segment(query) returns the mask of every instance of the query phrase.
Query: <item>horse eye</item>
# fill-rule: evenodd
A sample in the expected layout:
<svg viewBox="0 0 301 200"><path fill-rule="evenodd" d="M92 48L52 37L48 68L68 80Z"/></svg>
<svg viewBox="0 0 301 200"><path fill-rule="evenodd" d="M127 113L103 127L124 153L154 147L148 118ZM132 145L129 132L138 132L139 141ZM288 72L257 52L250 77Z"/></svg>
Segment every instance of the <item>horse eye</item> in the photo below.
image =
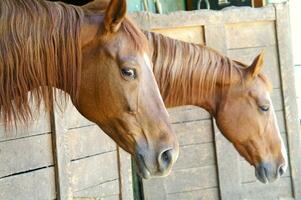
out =
<svg viewBox="0 0 301 200"><path fill-rule="evenodd" d="M261 105L263 106L259 106L260 110L264 112L265 112L269 111L269 107L270 109L269 105Z"/></svg>
<svg viewBox="0 0 301 200"><path fill-rule="evenodd" d="M122 76L128 80L132 80L136 78L136 70L132 68L122 68L121 71Z"/></svg>

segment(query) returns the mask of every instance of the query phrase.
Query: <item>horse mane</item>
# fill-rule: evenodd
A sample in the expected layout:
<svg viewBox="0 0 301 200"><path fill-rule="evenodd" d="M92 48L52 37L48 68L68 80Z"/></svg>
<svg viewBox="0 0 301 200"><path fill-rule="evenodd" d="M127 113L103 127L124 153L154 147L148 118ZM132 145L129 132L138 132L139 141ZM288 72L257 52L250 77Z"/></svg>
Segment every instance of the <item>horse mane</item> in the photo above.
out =
<svg viewBox="0 0 301 200"><path fill-rule="evenodd" d="M183 105L189 103L193 104L197 103L200 98L210 95L215 95L216 87L224 88L234 82L243 83L243 78L244 74L242 69L246 67L246 65L232 60L207 47L200 45L184 42L166 37L160 34L144 31L149 41L152 53L151 57L153 62L154 68L153 70L164 101L168 106Z"/></svg>
<svg viewBox="0 0 301 200"><path fill-rule="evenodd" d="M51 86L57 86L70 94L71 98L76 99L79 90L81 69L81 56L80 35L81 25L83 18L83 12L81 8L61 3L53 3L40 0L1 0L0 3L0 109L0 118L6 125L14 121L26 122L32 118L32 112L30 108L30 99L28 95L28 91L32 91L30 96L34 101L36 106L40 106L43 101L48 111L51 106L52 91Z"/></svg>

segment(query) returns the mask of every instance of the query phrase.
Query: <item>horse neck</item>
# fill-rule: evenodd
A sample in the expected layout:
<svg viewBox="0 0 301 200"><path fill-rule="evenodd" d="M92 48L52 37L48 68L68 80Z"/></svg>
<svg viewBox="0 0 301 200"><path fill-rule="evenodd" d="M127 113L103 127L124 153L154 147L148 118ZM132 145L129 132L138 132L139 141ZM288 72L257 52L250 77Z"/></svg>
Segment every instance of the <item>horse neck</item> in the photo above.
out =
<svg viewBox="0 0 301 200"><path fill-rule="evenodd" d="M240 80L241 74L237 63L232 61L228 58L219 54L213 50L200 45L183 42L166 37L159 34L144 31L149 41L151 51L151 55L153 63L153 69L161 94L166 105L168 107L187 105L194 105L199 106L214 114L217 106L217 102L227 91L228 86Z"/></svg>

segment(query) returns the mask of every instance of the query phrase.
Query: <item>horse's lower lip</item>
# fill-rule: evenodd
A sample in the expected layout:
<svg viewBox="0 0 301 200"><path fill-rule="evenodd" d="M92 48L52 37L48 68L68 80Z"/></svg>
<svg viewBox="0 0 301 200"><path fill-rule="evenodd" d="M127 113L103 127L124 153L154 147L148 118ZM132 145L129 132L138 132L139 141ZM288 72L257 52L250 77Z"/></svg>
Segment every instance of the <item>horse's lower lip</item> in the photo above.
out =
<svg viewBox="0 0 301 200"><path fill-rule="evenodd" d="M260 176L256 169L255 170L255 175L259 181L265 184L267 184L269 182L267 177L264 175L265 176Z"/></svg>
<svg viewBox="0 0 301 200"><path fill-rule="evenodd" d="M138 169L138 173L141 177L145 179L149 179L151 178L151 174L149 170L147 169L146 165L142 156L138 155L136 159L136 164Z"/></svg>

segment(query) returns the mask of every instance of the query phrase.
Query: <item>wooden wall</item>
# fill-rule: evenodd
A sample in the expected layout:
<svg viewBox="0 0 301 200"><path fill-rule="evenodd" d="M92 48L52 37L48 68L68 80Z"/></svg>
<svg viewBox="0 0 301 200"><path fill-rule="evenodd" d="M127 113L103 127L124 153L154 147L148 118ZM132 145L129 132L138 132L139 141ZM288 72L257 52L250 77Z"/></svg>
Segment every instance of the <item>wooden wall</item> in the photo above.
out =
<svg viewBox="0 0 301 200"><path fill-rule="evenodd" d="M17 130L5 130L4 125L0 123L0 200L19 200L64 199L87 199L100 198L105 200L126 199L133 199L132 180L131 157L121 149L117 147L115 143L96 126L82 117L75 109L69 101L62 114L59 110L65 106L53 108L54 112L42 114L34 120L29 127L23 127L19 125Z"/></svg>
<svg viewBox="0 0 301 200"><path fill-rule="evenodd" d="M186 41L204 44L217 49L232 58L248 63L264 48L266 53L265 71L272 80L274 85L272 97L276 110L281 132L286 144L289 155L289 171L275 184L264 185L255 180L254 169L240 157L229 142L224 138L216 127L213 119L204 110L191 106L175 108L169 110L173 127L177 134L181 146L179 159L169 177L143 181L143 190L145 198L149 200L172 199L176 200L187 199L219 199L232 200L301 199L301 185L299 177L301 177L300 139L293 81L293 72L288 22L288 7L285 3L260 9L236 8L220 12L214 11L206 11L180 12L164 15L136 13L130 16L145 30L151 30ZM42 114L33 121L29 127L18 126L18 130L11 130L9 134L0 122L0 199L11 200L70 199L99 199L112 200L119 199L128 200L133 199L133 190L131 160L129 155L117 147L115 143L96 126L80 116L69 102L62 114L56 105L51 113Z"/></svg>
<svg viewBox="0 0 301 200"><path fill-rule="evenodd" d="M198 199L215 200L220 199L231 200L250 199L254 200L295 199L301 199L301 184L299 179L301 166L300 136L295 98L293 75L293 69L290 40L288 5L280 4L259 9L243 8L231 8L221 12L207 11L173 13L169 15L155 15L137 14L132 17L145 29L153 31L181 40L206 45L216 49L234 59L250 64L256 56L263 50L265 51L265 64L264 71L272 81L273 85L272 97L281 133L289 154L289 168L285 175L276 183L265 185L256 180L253 168L239 155L232 145L223 136L217 128L212 118L203 110L193 107L185 107L170 110L173 126L176 131L180 141L180 156L170 176L166 178L143 181L143 186L145 199L164 199L173 200Z"/></svg>

